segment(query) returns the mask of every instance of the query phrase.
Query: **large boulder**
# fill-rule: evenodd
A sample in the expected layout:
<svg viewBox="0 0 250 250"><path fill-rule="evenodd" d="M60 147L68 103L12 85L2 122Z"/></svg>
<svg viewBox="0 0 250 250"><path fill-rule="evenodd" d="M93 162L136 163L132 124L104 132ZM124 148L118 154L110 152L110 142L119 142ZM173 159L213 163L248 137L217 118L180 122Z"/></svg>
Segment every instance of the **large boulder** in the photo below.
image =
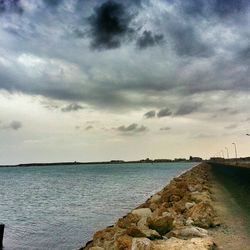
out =
<svg viewBox="0 0 250 250"><path fill-rule="evenodd" d="M195 237L199 237L203 238L208 236L208 231L202 228L191 226L187 226L189 227L184 227L173 230L168 234L168 236L180 238L186 239Z"/></svg>
<svg viewBox="0 0 250 250"><path fill-rule="evenodd" d="M132 246L132 237L131 237L127 235L122 235L118 237L117 237L114 243L114 250L131 250ZM109 250L108 248L107 250Z"/></svg>
<svg viewBox="0 0 250 250"><path fill-rule="evenodd" d="M215 226L216 220L216 214L214 209L210 203L206 202L200 202L192 207L187 213L187 217L191 218L192 219L194 223L193 224L199 227L207 228Z"/></svg>
<svg viewBox="0 0 250 250"><path fill-rule="evenodd" d="M152 214L152 212L150 208L138 208L140 209L136 209L132 211L132 214L135 215L139 216L140 218L145 217L150 217Z"/></svg>
<svg viewBox="0 0 250 250"><path fill-rule="evenodd" d="M170 231L173 227L174 218L170 216L166 215L166 216L157 217L153 218L149 218L148 220L148 224L149 228L157 231L160 235L164 235Z"/></svg>
<svg viewBox="0 0 250 250"><path fill-rule="evenodd" d="M136 214L129 213L129 214L124 217L119 219L116 224L116 226L120 227L121 228L128 228L132 226L132 225L136 225L139 221L140 220L140 216Z"/></svg>

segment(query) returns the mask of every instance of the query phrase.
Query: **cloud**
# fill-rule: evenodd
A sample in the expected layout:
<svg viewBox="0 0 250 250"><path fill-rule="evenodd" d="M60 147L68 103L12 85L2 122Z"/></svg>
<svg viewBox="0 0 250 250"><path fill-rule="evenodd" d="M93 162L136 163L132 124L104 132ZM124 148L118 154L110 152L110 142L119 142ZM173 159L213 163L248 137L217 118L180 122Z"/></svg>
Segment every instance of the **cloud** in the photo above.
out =
<svg viewBox="0 0 250 250"><path fill-rule="evenodd" d="M164 36L163 34L159 34L153 35L151 31L145 30L142 35L137 41L137 46L141 49L145 49L145 48L154 46L160 44L163 40Z"/></svg>
<svg viewBox="0 0 250 250"><path fill-rule="evenodd" d="M61 2L62 4L62 0L43 0L46 5L49 6L54 7L60 4Z"/></svg>
<svg viewBox="0 0 250 250"><path fill-rule="evenodd" d="M153 110L146 112L144 115L145 118L149 119L150 118L154 118L156 116L156 112Z"/></svg>
<svg viewBox="0 0 250 250"><path fill-rule="evenodd" d="M87 131L92 129L95 128L91 125L88 126L84 129L87 130Z"/></svg>
<svg viewBox="0 0 250 250"><path fill-rule="evenodd" d="M77 111L85 108L80 105L76 103L72 103L66 106L61 109L62 112L72 112Z"/></svg>
<svg viewBox="0 0 250 250"><path fill-rule="evenodd" d="M124 125L117 128L118 131L125 133L138 133L146 131L147 129L146 127L142 125L140 127L138 124L134 123L131 124L127 126L124 126Z"/></svg>
<svg viewBox="0 0 250 250"><path fill-rule="evenodd" d="M234 129L238 127L238 125L236 124L231 124L223 128L230 130L230 129Z"/></svg>
<svg viewBox="0 0 250 250"><path fill-rule="evenodd" d="M227 17L231 15L239 14L241 12L245 11L248 6L249 6L249 2L246 0L215 0L214 3L214 5L212 5L214 11L218 16L223 17Z"/></svg>
<svg viewBox="0 0 250 250"><path fill-rule="evenodd" d="M22 14L23 12L24 11L20 0L0 0L0 14L2 13L9 12L13 12L18 14Z"/></svg>
<svg viewBox="0 0 250 250"><path fill-rule="evenodd" d="M13 120L15 121L12 121L8 124L6 125L4 125L0 128L4 129L17 130L19 130L21 127L22 129L22 123L19 121Z"/></svg>
<svg viewBox="0 0 250 250"><path fill-rule="evenodd" d="M122 40L126 38L127 35L133 33L133 30L129 27L132 17L127 11L123 4L110 0L95 8L94 13L88 19L90 26L90 33L92 41L91 44L92 48L97 49L112 49L120 47Z"/></svg>
<svg viewBox="0 0 250 250"><path fill-rule="evenodd" d="M171 129L170 127L163 127L159 129L162 131L167 131Z"/></svg>
<svg viewBox="0 0 250 250"><path fill-rule="evenodd" d="M194 103L190 104L182 104L178 109L175 114L177 116L183 115L187 115L197 111L201 105L200 103Z"/></svg>
<svg viewBox="0 0 250 250"><path fill-rule="evenodd" d="M164 117L171 116L172 113L169 108L164 108L158 111L160 112L157 113L157 117L160 118Z"/></svg>
<svg viewBox="0 0 250 250"><path fill-rule="evenodd" d="M202 38L195 28L195 27L188 24L185 24L174 21L173 20L171 24L170 22L169 29L170 37L173 41L173 45L177 54L180 56L202 57L209 57L213 55L213 49L207 44L202 40Z"/></svg>
<svg viewBox="0 0 250 250"><path fill-rule="evenodd" d="M207 17L205 18L211 17L209 18L216 16L220 18L226 18L237 15L246 11L246 10L249 6L249 2L246 0L191 0L187 1L181 1L180 6L183 12L191 17Z"/></svg>

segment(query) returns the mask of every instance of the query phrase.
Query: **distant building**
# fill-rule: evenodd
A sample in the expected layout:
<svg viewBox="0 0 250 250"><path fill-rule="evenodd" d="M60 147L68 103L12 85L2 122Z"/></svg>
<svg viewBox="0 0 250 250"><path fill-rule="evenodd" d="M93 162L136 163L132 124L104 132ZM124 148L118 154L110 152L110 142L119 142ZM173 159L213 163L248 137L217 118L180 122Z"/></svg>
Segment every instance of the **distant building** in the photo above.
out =
<svg viewBox="0 0 250 250"><path fill-rule="evenodd" d="M172 160L170 159L155 159L154 162L172 162Z"/></svg>
<svg viewBox="0 0 250 250"><path fill-rule="evenodd" d="M188 160L184 158L183 158L176 158L175 157L174 162L184 162Z"/></svg>
<svg viewBox="0 0 250 250"><path fill-rule="evenodd" d="M200 162L204 160L200 157L196 157L190 156L189 161L198 162Z"/></svg>
<svg viewBox="0 0 250 250"><path fill-rule="evenodd" d="M148 158L145 159L143 159L138 162L146 163L150 163L154 161Z"/></svg>

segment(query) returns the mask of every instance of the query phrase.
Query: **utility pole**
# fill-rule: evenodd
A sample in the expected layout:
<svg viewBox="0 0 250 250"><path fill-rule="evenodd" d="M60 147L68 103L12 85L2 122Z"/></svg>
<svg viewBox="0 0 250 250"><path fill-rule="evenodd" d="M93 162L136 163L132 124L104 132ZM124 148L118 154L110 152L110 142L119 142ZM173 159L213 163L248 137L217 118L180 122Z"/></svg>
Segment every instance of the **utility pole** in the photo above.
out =
<svg viewBox="0 0 250 250"><path fill-rule="evenodd" d="M227 153L227 157L229 160L229 152L227 147L225 147Z"/></svg>
<svg viewBox="0 0 250 250"><path fill-rule="evenodd" d="M235 156L237 162L237 148L236 143L232 143L234 146L235 152Z"/></svg>
<svg viewBox="0 0 250 250"><path fill-rule="evenodd" d="M224 156L224 152L225 151L221 150L223 160L225 157Z"/></svg>

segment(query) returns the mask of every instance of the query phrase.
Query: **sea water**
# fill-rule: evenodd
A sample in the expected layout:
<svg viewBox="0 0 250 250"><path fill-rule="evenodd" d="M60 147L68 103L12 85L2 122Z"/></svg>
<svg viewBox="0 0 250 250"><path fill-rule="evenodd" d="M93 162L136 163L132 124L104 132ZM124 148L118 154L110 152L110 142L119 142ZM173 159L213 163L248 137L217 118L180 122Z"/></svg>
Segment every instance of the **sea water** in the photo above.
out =
<svg viewBox="0 0 250 250"><path fill-rule="evenodd" d="M89 165L69 165L30 167L8 167L0 168L0 223L5 223L4 250L47 250L51 249L66 250L70 250L77 249L92 238L94 232L113 224L119 217L123 216L148 198L157 191L161 190L172 178L180 174L195 165L194 163L157 163L153 164L111 164Z"/></svg>

